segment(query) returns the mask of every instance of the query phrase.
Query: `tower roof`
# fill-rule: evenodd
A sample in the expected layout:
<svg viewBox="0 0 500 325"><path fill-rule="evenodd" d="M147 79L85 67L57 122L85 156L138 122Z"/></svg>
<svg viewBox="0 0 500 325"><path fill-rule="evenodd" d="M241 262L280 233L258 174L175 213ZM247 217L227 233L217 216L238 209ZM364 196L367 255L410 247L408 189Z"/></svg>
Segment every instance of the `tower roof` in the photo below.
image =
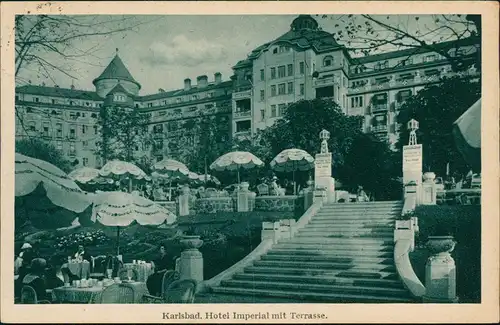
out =
<svg viewBox="0 0 500 325"><path fill-rule="evenodd" d="M109 64L101 74L100 76L93 80L93 84L100 80L107 79L113 79L124 80L132 82L138 85L140 89L141 86L132 76L129 71L124 64L118 54L116 54L112 61Z"/></svg>

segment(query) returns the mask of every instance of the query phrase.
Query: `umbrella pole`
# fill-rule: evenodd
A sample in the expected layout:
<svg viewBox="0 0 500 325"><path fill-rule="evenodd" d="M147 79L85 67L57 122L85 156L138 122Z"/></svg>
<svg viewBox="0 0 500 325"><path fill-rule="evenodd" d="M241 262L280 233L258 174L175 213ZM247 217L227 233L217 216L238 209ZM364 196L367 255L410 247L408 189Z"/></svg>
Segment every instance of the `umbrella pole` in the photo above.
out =
<svg viewBox="0 0 500 325"><path fill-rule="evenodd" d="M240 185L240 170L238 167L237 172L238 185L239 183Z"/></svg>
<svg viewBox="0 0 500 325"><path fill-rule="evenodd" d="M117 257L119 254L119 243L120 229L121 228L117 227L117 232L116 247Z"/></svg>
<svg viewBox="0 0 500 325"><path fill-rule="evenodd" d="M296 190L295 175L295 168L292 172L292 176L293 186L294 195L296 195Z"/></svg>
<svg viewBox="0 0 500 325"><path fill-rule="evenodd" d="M132 178L133 177L129 176L129 193L132 193L132 185L133 187L132 182Z"/></svg>

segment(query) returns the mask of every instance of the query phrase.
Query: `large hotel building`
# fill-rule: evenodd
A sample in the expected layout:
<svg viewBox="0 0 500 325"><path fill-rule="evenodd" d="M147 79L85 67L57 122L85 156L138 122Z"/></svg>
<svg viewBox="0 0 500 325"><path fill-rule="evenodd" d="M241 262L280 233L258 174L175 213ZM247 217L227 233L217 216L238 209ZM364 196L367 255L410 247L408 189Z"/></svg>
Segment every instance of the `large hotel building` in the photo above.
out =
<svg viewBox="0 0 500 325"><path fill-rule="evenodd" d="M288 104L304 99L332 97L347 115L364 115L364 132L371 132L392 144L396 143L399 126L396 121L399 108L406 98L416 93L426 85L438 82L441 78L453 75L449 62L434 52L410 49L355 58L350 56L345 47L337 43L331 34L320 29L316 20L308 15L299 15L292 23L289 31L276 39L254 49L247 58L236 63L233 69L234 73L228 81L223 81L220 73L216 73L210 81L206 75L198 76L195 85L191 79L185 79L182 88L170 91L159 89L157 94L140 95L141 84L135 80L117 54L102 74L93 81L95 91L78 90L73 88L49 87L30 84L16 88L16 139L23 138L28 134L50 141L77 166L101 167L102 162L95 153L96 143L100 137L96 122L100 110L107 105L129 105L150 116L149 130L154 139L154 146L143 146L139 144L134 149L138 156L148 155L158 161L167 156L177 158L179 146L194 143L200 136L189 132L189 124L196 123L201 115L209 115L213 122L227 128L227 137L250 138L259 130L271 125L281 117ZM459 42L449 42L437 44L452 55L469 57L479 49L480 42L466 39ZM463 74L479 76L481 72L472 67ZM24 121L22 127L18 117Z"/></svg>

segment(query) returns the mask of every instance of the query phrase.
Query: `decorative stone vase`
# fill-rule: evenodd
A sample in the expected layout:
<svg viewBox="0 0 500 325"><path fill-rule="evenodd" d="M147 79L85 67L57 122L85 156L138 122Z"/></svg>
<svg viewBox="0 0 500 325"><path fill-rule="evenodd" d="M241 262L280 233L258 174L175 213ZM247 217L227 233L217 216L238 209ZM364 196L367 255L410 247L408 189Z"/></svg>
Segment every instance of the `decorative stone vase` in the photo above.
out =
<svg viewBox="0 0 500 325"><path fill-rule="evenodd" d="M435 180L436 176L437 175L433 172L426 172L423 174L423 178L425 182L433 182Z"/></svg>
<svg viewBox="0 0 500 325"><path fill-rule="evenodd" d="M242 191L246 191L245 192L249 190L249 183L247 182L241 182L240 186L240 190Z"/></svg>
<svg viewBox="0 0 500 325"><path fill-rule="evenodd" d="M185 250L198 250L203 244L203 240L200 239L200 236L196 235L184 235L180 241L181 244Z"/></svg>
<svg viewBox="0 0 500 325"><path fill-rule="evenodd" d="M426 246L429 251L432 255L444 256L448 256L452 252L455 247L456 243L454 240L453 236L429 236Z"/></svg>

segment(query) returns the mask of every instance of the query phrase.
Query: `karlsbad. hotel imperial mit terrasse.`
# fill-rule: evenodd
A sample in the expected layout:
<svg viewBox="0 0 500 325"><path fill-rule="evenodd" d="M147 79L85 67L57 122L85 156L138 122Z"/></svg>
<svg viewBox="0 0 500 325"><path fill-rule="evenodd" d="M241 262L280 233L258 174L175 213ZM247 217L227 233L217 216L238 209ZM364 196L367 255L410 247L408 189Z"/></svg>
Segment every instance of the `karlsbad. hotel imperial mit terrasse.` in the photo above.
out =
<svg viewBox="0 0 500 325"><path fill-rule="evenodd" d="M30 135L49 141L77 166L101 167L102 161L95 155L96 143L100 136L96 121L101 108L107 105L125 105L132 106L150 116L149 130L156 142L151 148L140 144L134 148L136 155L140 157L147 155L158 161L168 156L175 158L180 146L192 144L200 137L187 131L186 123L194 123L203 115L210 115L214 122L227 128L227 137L250 138L257 130L270 126L281 116L289 103L305 99L332 97L348 115L364 115L364 132L371 132L392 144L396 142L399 126L395 120L398 110L405 99L422 89L426 84L438 82L441 77L453 75L447 61L436 53L413 49L390 52L352 59L344 46L338 44L330 34L318 28L316 20L308 15L302 15L293 20L290 30L275 40L258 47L233 67L234 75L227 81L223 81L221 73L215 73L211 81L206 75L198 76L195 85L191 79L185 79L183 87L172 91L159 90L156 94L140 95L141 85L132 75L117 54L100 76L93 81L95 91L29 84L16 88L16 106L24 124L23 129L16 115L16 139L25 137L27 131ZM470 56L481 45L469 39L461 40L458 52L454 43L450 42L438 44L457 55ZM480 76L480 71L472 68L464 74Z"/></svg>

